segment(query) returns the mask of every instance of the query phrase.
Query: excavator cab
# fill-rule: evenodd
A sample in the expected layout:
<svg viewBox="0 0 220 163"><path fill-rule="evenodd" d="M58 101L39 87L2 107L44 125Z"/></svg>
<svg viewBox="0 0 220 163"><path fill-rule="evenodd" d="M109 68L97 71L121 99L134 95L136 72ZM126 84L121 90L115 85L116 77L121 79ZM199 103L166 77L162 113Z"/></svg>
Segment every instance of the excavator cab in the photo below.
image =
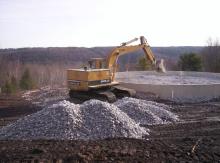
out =
<svg viewBox="0 0 220 163"><path fill-rule="evenodd" d="M93 58L88 61L89 67L91 69L104 69L105 68L105 64L104 60L105 62L104 58Z"/></svg>

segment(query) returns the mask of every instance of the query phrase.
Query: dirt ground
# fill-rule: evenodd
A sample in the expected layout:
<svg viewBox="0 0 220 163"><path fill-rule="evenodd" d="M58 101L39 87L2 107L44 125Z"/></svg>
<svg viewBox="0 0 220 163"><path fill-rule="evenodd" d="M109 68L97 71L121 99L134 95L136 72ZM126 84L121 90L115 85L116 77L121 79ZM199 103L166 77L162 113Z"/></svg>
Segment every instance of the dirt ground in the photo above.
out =
<svg viewBox="0 0 220 163"><path fill-rule="evenodd" d="M189 104L178 104L158 99L152 95L146 95L139 93L137 98L141 98L155 100L172 106L172 112L176 113L180 117L181 121L175 124L170 124L150 126L145 126L151 130L150 135L143 140L122 138L118 138L92 141L57 141L53 140L17 141L0 141L0 162L66 162L220 162L220 100L218 99L209 102ZM41 109L29 101L24 100L20 95L16 95L12 96L0 96L0 127L13 122L21 117L35 112Z"/></svg>

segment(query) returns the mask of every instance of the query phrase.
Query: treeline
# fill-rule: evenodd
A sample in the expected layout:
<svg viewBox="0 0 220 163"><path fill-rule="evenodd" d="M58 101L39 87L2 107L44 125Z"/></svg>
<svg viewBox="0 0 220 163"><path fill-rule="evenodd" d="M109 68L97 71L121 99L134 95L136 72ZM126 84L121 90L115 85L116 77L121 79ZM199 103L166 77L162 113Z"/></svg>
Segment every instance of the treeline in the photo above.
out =
<svg viewBox="0 0 220 163"><path fill-rule="evenodd" d="M220 72L220 44L218 40L212 40L211 38L207 41L208 43L207 47L204 48L202 52L202 58L204 65L203 63L204 68L204 71L215 72Z"/></svg>
<svg viewBox="0 0 220 163"><path fill-rule="evenodd" d="M91 58L101 57L106 58L107 56L111 51L114 47L96 47L92 48L76 47L51 47L47 48L30 48L8 49L0 49L0 56L2 56L6 59L10 60L11 61L18 61L18 59L20 63L33 63L44 64L59 63L70 64L75 61L80 62L84 62ZM183 47L152 47L152 50L157 57L157 58L161 58L177 60L181 54L186 53L192 52L199 53L202 49L204 47L202 47L181 46ZM122 63L122 64L128 61L128 60L133 61L137 61L138 58L144 54L141 50L130 54L128 55L122 56L120 59Z"/></svg>
<svg viewBox="0 0 220 163"><path fill-rule="evenodd" d="M9 49L0 49L0 57L2 56L5 60L9 61L13 61L17 62L18 61L22 64L58 64L62 65L77 63L83 64L91 58L95 58L99 57L106 58L111 51L114 47L96 47L92 48L76 47L66 47L64 48L54 47L51 48L31 48ZM176 63L180 55L184 53L189 53L191 52L200 53L203 47L197 47L184 46L180 47L152 47L152 51L153 51L157 59L162 58L166 60L168 70L176 69ZM119 70L124 71L128 69L131 70L135 70L139 58L143 56L143 52L144 51L140 50L129 54L121 56L118 61L119 65Z"/></svg>
<svg viewBox="0 0 220 163"><path fill-rule="evenodd" d="M112 47L87 48L81 47L68 47L62 48L56 47L52 47L50 48L29 48L9 49L0 49L0 56L1 56L10 61L18 61L23 64L28 64L26 63L34 64L32 63L41 64L51 64L55 63L66 64L70 64L75 61L79 62L83 62L89 59L90 58L100 57L104 57L109 53L112 48Z"/></svg>
<svg viewBox="0 0 220 163"><path fill-rule="evenodd" d="M199 71L214 72L219 73L220 71L220 45L218 40L214 40L214 41L211 39L208 40L208 45L202 49L201 53L186 53L180 56L178 63L179 70L188 71Z"/></svg>
<svg viewBox="0 0 220 163"><path fill-rule="evenodd" d="M18 81L16 77L13 75L8 79L6 80L4 85L3 85L1 89L2 89L2 92L8 94L15 93L19 90L28 90L33 89L35 85L33 79L31 77L29 69L26 69L22 75L20 80Z"/></svg>
<svg viewBox="0 0 220 163"><path fill-rule="evenodd" d="M71 68L78 68L83 66L90 58L97 57L102 57L106 58L110 51L111 51L112 47L94 48L73 48L34 48L12 49L0 49L0 84L1 92L9 93L13 93L21 90L25 90L42 87L43 86L50 85L51 87L59 85L66 85L66 69ZM198 56L202 58L202 70L205 71L219 72L219 68L213 64L219 61L219 53L217 53L219 46L211 44L211 45L204 48L202 47L156 47L152 49L157 59L161 58L165 58L166 67L170 70L183 70L183 68L178 61L179 57L181 59L181 54L187 54L194 53ZM147 65L143 59L143 51L140 50L136 52L129 55L125 55L120 57L118 61L119 65L119 71L124 71L141 70L152 69L148 62ZM191 64L190 62L186 64Z"/></svg>
<svg viewBox="0 0 220 163"><path fill-rule="evenodd" d="M80 66L76 63L70 64L61 64L57 63L49 64L23 64L17 61L5 61L2 59L0 59L0 84L1 92L4 93L15 93L21 90L27 90L35 88L38 88L46 85L50 85L51 87L59 85L65 85L66 83L66 69L71 68L72 68Z"/></svg>

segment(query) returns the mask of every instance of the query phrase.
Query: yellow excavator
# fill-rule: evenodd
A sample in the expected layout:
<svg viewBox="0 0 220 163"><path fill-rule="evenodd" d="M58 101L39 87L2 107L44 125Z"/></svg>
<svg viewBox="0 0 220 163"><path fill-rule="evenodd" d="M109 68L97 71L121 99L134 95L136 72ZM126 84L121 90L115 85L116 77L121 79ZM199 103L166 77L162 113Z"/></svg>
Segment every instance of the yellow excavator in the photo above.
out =
<svg viewBox="0 0 220 163"><path fill-rule="evenodd" d="M158 72L165 72L165 69L163 65L163 61L156 62L156 60L151 50L151 49L144 36L139 37L141 38L136 38L122 44L111 51L106 60L102 58L93 58L88 62L88 66L86 66L80 69L67 69L67 78L70 98L75 98L83 101L91 99L97 99L110 102L114 102L118 98L127 97L125 96L131 97L135 96L135 90L122 87L119 84L119 82L115 81L115 74L117 70L117 61L119 56L142 49L145 54L147 59L151 61L152 64ZM140 39L140 44L136 45L127 45L137 40Z"/></svg>

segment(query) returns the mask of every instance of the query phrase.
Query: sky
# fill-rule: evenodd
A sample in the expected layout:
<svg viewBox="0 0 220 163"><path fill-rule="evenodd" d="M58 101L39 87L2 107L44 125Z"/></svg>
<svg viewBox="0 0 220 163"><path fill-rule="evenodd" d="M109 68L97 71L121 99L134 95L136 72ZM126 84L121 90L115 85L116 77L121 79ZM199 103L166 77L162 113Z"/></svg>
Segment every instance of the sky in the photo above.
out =
<svg viewBox="0 0 220 163"><path fill-rule="evenodd" d="M117 46L121 43L142 35L146 37L150 46L204 46L209 38L220 39L220 8L220 0L0 0L0 48L44 47L62 47L71 46L84 47L107 46Z"/></svg>

